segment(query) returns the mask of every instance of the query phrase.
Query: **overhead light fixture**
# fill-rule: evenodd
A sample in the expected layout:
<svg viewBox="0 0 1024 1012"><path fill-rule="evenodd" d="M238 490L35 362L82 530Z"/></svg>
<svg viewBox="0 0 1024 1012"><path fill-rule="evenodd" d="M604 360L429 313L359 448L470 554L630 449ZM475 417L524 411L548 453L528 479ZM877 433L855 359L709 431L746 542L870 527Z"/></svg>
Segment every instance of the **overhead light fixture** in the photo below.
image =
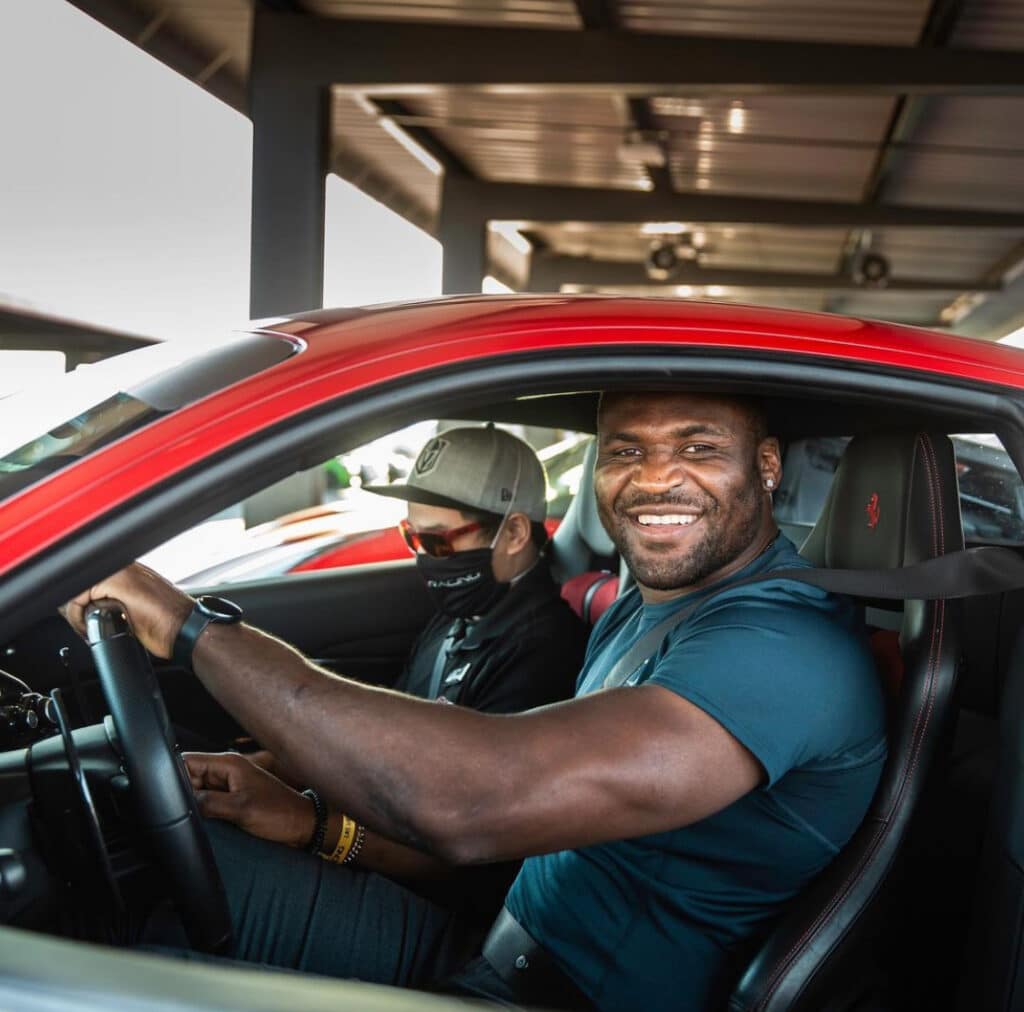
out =
<svg viewBox="0 0 1024 1012"><path fill-rule="evenodd" d="M962 293L956 297L953 302L944 307L940 312L939 317L942 324L946 326L953 326L984 300L985 296L980 293Z"/></svg>
<svg viewBox="0 0 1024 1012"><path fill-rule="evenodd" d="M617 154L620 161L629 165L647 167L663 167L666 163L665 151L659 136L655 132L630 131L617 150Z"/></svg>
<svg viewBox="0 0 1024 1012"><path fill-rule="evenodd" d="M652 222L641 225L641 234L659 236L687 234L690 230L690 224L679 222Z"/></svg>
<svg viewBox="0 0 1024 1012"><path fill-rule="evenodd" d="M715 298L723 296L725 293L725 287L718 285L711 285L706 287L705 291L707 296Z"/></svg>
<svg viewBox="0 0 1024 1012"><path fill-rule="evenodd" d="M727 126L730 133L743 133L746 127L746 110L741 102L733 102L730 108L727 119Z"/></svg>
<svg viewBox="0 0 1024 1012"><path fill-rule="evenodd" d="M675 295L685 298L691 297L693 294L693 290L692 286L686 285L679 285L675 287Z"/></svg>
<svg viewBox="0 0 1024 1012"><path fill-rule="evenodd" d="M678 271L682 263L699 264L703 255L702 248L706 242L706 234L702 231L693 234L683 233L675 239L668 239L652 243L647 255L645 263L648 275L654 280L665 281L670 280Z"/></svg>
<svg viewBox="0 0 1024 1012"><path fill-rule="evenodd" d="M655 242L651 246L646 259L646 267L648 275L654 280L667 281L679 266L679 258L675 244L671 242Z"/></svg>
<svg viewBox="0 0 1024 1012"><path fill-rule="evenodd" d="M872 287L883 287L887 284L890 272L890 265L888 259L880 254L868 252L862 255L857 263L855 276L858 283Z"/></svg>
<svg viewBox="0 0 1024 1012"><path fill-rule="evenodd" d="M676 96L661 96L651 98L652 111L657 115L677 117L700 117L704 115L704 108L701 103L688 99Z"/></svg>

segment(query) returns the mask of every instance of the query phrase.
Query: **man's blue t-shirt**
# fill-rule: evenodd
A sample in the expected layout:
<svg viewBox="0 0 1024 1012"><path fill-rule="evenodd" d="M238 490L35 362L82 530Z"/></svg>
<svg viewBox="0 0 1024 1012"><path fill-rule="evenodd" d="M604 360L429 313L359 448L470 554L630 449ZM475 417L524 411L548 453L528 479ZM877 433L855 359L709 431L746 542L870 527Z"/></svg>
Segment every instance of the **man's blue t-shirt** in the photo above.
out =
<svg viewBox="0 0 1024 1012"><path fill-rule="evenodd" d="M527 859L509 893L506 906L601 1010L698 1010L722 999L745 942L838 853L861 821L877 785L885 754L885 705L858 608L848 600L796 581L779 579L723 591L730 581L780 568L809 566L781 534L765 553L726 582L660 605L643 605L636 590L616 602L594 629L576 695L598 691L615 662L644 632L687 603L707 601L670 633L660 649L630 681L666 686L710 714L758 759L765 771L765 784L712 816L676 830Z"/></svg>

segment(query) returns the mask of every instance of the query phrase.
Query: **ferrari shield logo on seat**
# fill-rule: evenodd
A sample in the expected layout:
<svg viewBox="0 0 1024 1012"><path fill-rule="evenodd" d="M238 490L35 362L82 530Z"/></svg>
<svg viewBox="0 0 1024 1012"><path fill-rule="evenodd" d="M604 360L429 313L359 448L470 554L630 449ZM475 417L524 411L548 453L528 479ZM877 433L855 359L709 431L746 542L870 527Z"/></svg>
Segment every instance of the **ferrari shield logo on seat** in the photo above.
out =
<svg viewBox="0 0 1024 1012"><path fill-rule="evenodd" d="M865 507L868 528L874 530L878 525L880 518L880 505L878 493L873 493Z"/></svg>

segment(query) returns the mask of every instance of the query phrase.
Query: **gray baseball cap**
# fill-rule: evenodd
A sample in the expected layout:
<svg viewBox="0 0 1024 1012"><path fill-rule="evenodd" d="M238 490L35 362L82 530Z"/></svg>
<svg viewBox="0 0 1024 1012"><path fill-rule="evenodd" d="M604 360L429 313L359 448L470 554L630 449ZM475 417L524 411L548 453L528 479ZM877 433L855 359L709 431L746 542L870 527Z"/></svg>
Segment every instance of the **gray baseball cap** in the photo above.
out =
<svg viewBox="0 0 1024 1012"><path fill-rule="evenodd" d="M524 513L532 521L542 522L546 515L546 480L542 465L530 445L505 431L489 425L482 427L462 427L448 430L430 439L420 452L406 481L385 485L364 485L368 491L412 502L450 508L467 508L504 515L516 512Z"/></svg>

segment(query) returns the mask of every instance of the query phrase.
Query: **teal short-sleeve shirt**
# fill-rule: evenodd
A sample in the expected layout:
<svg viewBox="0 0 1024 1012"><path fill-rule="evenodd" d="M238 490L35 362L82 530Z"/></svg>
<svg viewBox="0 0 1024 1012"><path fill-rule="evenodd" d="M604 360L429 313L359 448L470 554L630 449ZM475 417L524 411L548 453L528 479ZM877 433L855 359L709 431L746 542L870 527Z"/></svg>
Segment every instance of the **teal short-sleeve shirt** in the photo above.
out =
<svg viewBox="0 0 1024 1012"><path fill-rule="evenodd" d="M685 599L702 602L629 682L663 685L706 711L753 753L765 771L765 784L711 817L676 830L527 859L508 896L508 908L600 1009L695 1010L712 1006L730 985L745 942L836 855L862 820L878 782L885 755L885 709L878 676L867 645L859 609L846 599L795 581L779 579L729 590L727 581ZM599 691L617 658L646 631L682 605L681 600L648 606L635 590L615 603L594 629L576 695ZM807 565L781 534L770 548L732 580L776 569Z"/></svg>

